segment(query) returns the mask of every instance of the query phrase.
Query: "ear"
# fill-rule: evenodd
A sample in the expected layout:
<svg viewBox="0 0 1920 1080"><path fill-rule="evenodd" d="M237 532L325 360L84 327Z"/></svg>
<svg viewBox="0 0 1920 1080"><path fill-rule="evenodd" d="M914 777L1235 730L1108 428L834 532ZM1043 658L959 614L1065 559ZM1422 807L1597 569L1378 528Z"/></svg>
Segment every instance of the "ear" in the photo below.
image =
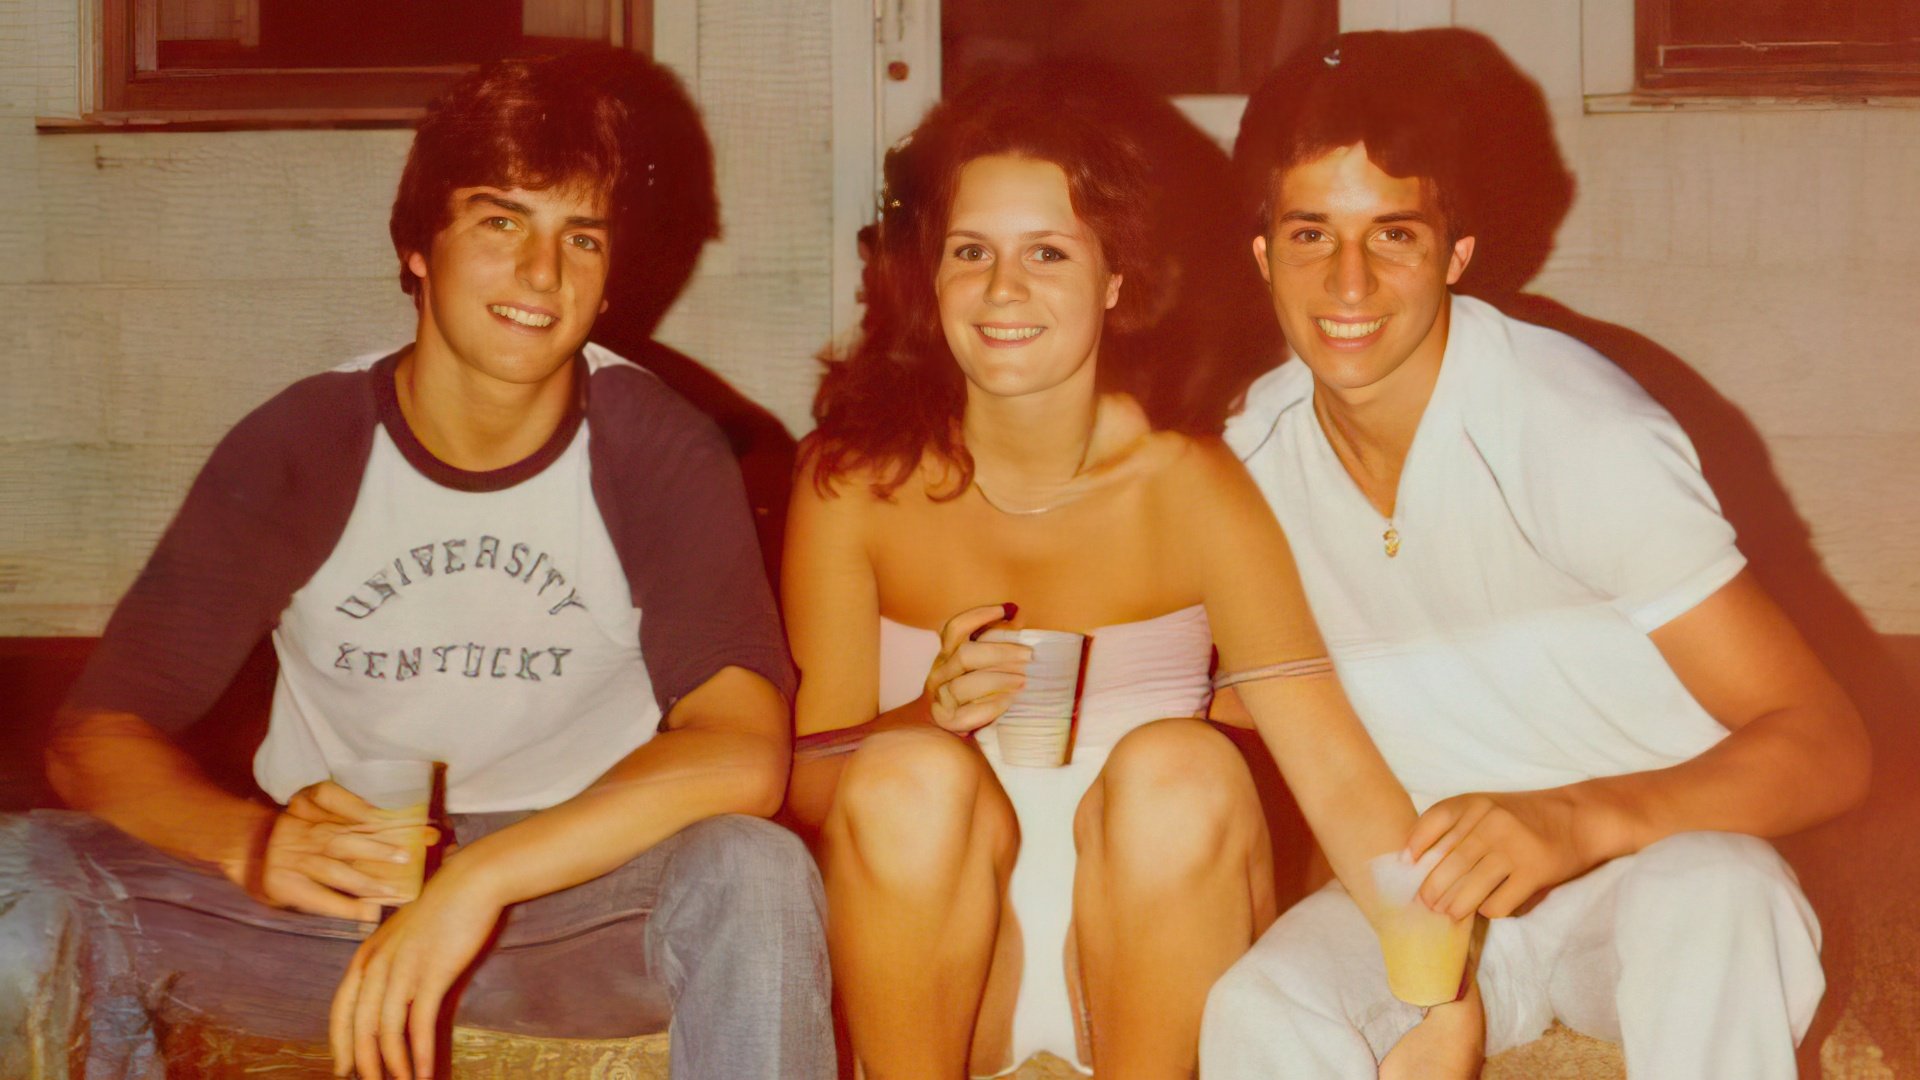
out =
<svg viewBox="0 0 1920 1080"><path fill-rule="evenodd" d="M1125 276L1119 273L1111 273L1108 278L1106 298L1104 306L1107 311L1113 309L1116 305L1120 294L1120 290Z"/></svg>
<svg viewBox="0 0 1920 1080"><path fill-rule="evenodd" d="M405 267L418 278L424 281L428 278L427 263L423 254L419 252L409 252L405 259Z"/></svg>
<svg viewBox="0 0 1920 1080"><path fill-rule="evenodd" d="M609 301L603 298L598 307L597 314L604 314L609 309L610 303Z"/></svg>
<svg viewBox="0 0 1920 1080"><path fill-rule="evenodd" d="M1260 271L1262 278L1271 284L1271 275L1267 255L1267 238L1263 235L1256 235L1252 241L1252 250Z"/></svg>
<svg viewBox="0 0 1920 1080"><path fill-rule="evenodd" d="M1469 264L1475 248L1475 238L1469 235L1454 242L1449 262L1446 281L1449 286L1457 283Z"/></svg>

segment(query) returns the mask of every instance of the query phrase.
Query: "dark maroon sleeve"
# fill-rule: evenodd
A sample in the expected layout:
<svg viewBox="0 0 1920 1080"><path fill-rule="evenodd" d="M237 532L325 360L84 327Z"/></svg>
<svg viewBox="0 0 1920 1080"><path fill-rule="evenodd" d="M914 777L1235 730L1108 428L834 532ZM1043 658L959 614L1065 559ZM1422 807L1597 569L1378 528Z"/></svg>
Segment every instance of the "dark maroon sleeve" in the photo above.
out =
<svg viewBox="0 0 1920 1080"><path fill-rule="evenodd" d="M291 597L326 560L349 518L370 452L375 413L368 372L329 373L303 380L255 410L221 439L145 567L116 608L100 642L67 699L62 713L69 718L91 710L128 711L164 730L177 731L197 721L218 698L255 645L272 628Z"/></svg>
<svg viewBox="0 0 1920 1080"><path fill-rule="evenodd" d="M727 444L713 423L647 372L624 366L608 366L591 377L587 418L594 495L641 613L640 646L662 713L726 666L738 666L762 675L791 701L795 680L737 467Z"/></svg>

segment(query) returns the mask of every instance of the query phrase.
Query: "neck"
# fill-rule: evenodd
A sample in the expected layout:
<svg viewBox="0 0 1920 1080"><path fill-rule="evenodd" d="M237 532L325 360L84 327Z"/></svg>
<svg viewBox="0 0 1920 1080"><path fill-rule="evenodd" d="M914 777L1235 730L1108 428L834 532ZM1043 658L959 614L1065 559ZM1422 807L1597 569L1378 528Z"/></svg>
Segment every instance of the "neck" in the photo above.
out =
<svg viewBox="0 0 1920 1080"><path fill-rule="evenodd" d="M567 412L575 392L573 363L563 364L553 375L536 383L518 384L491 377L458 360L442 342L422 336L396 367L396 395L403 416L416 439L433 457L462 470L480 472L503 468L529 457L550 439Z"/></svg>
<svg viewBox="0 0 1920 1080"><path fill-rule="evenodd" d="M1450 302L1442 305L1431 332L1405 361L1381 381L1361 388L1340 388L1317 380L1313 400L1315 415L1342 463L1376 507L1390 517L1397 494L1398 479L1439 376L1449 329Z"/></svg>
<svg viewBox="0 0 1920 1080"><path fill-rule="evenodd" d="M1014 398L996 398L971 388L961 433L974 462L976 482L992 492L988 500L1004 511L1016 512L1056 506L1068 493L1066 489L1090 462L1100 403L1088 378L1085 386L1063 385L1043 393Z"/></svg>

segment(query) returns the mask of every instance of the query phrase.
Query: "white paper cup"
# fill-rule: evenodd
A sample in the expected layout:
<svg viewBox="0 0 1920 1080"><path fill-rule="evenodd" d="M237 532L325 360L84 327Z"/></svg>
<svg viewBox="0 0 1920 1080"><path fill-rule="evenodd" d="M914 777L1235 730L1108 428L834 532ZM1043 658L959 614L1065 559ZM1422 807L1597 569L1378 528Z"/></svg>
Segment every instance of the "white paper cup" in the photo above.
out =
<svg viewBox="0 0 1920 1080"><path fill-rule="evenodd" d="M1379 905L1372 920L1381 945L1390 990L1400 1001L1424 1007L1452 1001L1458 996L1475 920L1472 916L1457 921L1440 912L1432 911L1417 898L1418 889L1441 856L1438 850L1431 850L1416 863L1401 853L1383 855L1368 861Z"/></svg>
<svg viewBox="0 0 1920 1080"><path fill-rule="evenodd" d="M333 768L331 777L334 782L379 809L391 811L421 805L421 820L426 820L425 806L431 797L435 762L430 761L403 759L374 759L341 763Z"/></svg>
<svg viewBox="0 0 1920 1080"><path fill-rule="evenodd" d="M1036 767L1060 767L1070 760L1073 727L1087 636L1069 631L993 629L980 634L980 641L1016 643L1030 647L1034 652L1025 670L1026 684L1013 698L1006 712L992 725L1001 760L1008 765Z"/></svg>
<svg viewBox="0 0 1920 1080"><path fill-rule="evenodd" d="M404 863L356 863L362 870L396 890L398 897L376 898L381 904L396 905L416 899L424 883L427 849L424 827L429 821L436 762L419 760L383 759L340 763L331 772L332 781L375 807L376 822L361 828L376 839L401 849L408 857Z"/></svg>

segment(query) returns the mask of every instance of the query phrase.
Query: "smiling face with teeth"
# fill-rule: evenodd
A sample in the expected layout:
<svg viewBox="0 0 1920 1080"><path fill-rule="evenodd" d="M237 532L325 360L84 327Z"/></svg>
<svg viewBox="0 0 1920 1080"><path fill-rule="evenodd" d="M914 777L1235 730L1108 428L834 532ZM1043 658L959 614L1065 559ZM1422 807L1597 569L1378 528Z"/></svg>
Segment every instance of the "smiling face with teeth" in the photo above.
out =
<svg viewBox="0 0 1920 1080"><path fill-rule="evenodd" d="M563 390L571 377L568 363L584 342L596 316L605 308L603 294L608 270L608 229L604 195L583 184L539 189L467 187L452 191L450 222L434 237L430 251L410 253L405 265L422 280L414 362L417 369L436 368L485 383L539 386L556 381Z"/></svg>
<svg viewBox="0 0 1920 1080"><path fill-rule="evenodd" d="M1450 241L1428 183L1417 177L1393 177L1371 162L1362 143L1340 148L1285 170L1272 180L1273 225L1268 236L1256 237L1252 246L1287 341L1314 374L1317 382L1345 401L1371 400L1402 385L1430 390L1444 352L1448 321L1448 287L1459 279L1474 251L1472 236Z"/></svg>
<svg viewBox="0 0 1920 1080"><path fill-rule="evenodd" d="M1121 276L1110 271L1097 236L1075 212L1065 171L1052 162L1013 155L991 155L970 160L959 172L935 285L942 328L955 359L967 378L969 396L982 393L1011 398L1083 382L1091 394L1105 312L1118 302Z"/></svg>

